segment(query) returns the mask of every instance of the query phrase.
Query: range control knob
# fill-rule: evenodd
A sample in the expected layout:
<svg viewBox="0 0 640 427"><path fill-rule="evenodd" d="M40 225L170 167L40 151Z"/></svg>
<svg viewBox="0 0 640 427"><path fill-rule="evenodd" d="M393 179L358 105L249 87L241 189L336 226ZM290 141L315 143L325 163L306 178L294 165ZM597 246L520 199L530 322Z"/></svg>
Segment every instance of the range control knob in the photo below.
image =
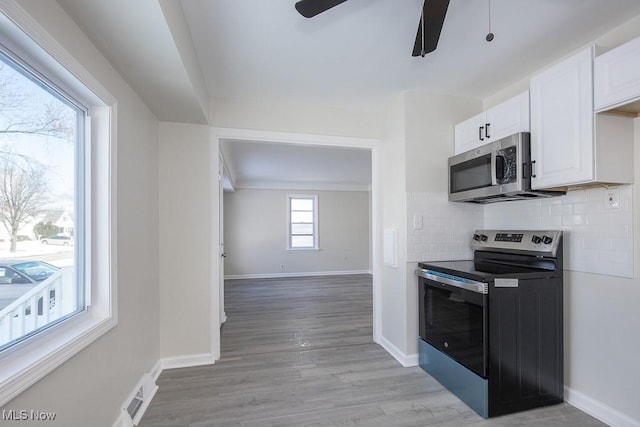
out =
<svg viewBox="0 0 640 427"><path fill-rule="evenodd" d="M546 236L543 236L543 243L547 245L552 243L553 239L552 237L548 236L544 235Z"/></svg>
<svg viewBox="0 0 640 427"><path fill-rule="evenodd" d="M542 240L543 239L539 236L535 235L534 234L531 241L535 244L539 244Z"/></svg>
<svg viewBox="0 0 640 427"><path fill-rule="evenodd" d="M479 241L480 239L480 235L476 233L474 233L473 238L474 241Z"/></svg>
<svg viewBox="0 0 640 427"><path fill-rule="evenodd" d="M480 237L480 239L482 242L486 242L488 240L488 236L484 234L481 234Z"/></svg>

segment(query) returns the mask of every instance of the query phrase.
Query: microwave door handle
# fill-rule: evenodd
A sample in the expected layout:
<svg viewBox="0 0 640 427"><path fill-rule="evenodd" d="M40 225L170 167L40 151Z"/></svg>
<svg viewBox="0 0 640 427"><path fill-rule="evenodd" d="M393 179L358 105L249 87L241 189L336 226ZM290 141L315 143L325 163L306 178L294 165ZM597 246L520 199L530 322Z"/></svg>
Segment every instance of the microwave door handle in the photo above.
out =
<svg viewBox="0 0 640 427"><path fill-rule="evenodd" d="M491 167L490 165L491 171L491 182L492 186L494 186L498 185L497 178L496 170L497 164L497 154L493 151L491 154Z"/></svg>
<svg viewBox="0 0 640 427"><path fill-rule="evenodd" d="M505 160L504 156L500 155L496 155L495 158L495 169L496 181L502 183L503 183L505 176Z"/></svg>

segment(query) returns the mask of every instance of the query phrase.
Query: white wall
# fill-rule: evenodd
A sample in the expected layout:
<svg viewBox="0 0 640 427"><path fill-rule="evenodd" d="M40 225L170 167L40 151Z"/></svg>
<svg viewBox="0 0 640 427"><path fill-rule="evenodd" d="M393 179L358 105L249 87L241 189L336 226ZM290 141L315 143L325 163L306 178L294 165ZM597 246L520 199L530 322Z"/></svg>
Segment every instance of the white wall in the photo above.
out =
<svg viewBox="0 0 640 427"><path fill-rule="evenodd" d="M358 110L346 109L325 105L293 103L276 99L258 101L213 99L212 104L212 110L211 117L215 126L242 129L265 130L269 131L372 138L380 138L382 125L381 112L374 110Z"/></svg>
<svg viewBox="0 0 640 427"><path fill-rule="evenodd" d="M477 214L477 208L455 206L445 201L448 190L446 159L453 154L454 125L479 111L481 107L480 102L475 100L430 94L421 90L407 92L405 101L406 115L406 187L404 191L406 202L404 228L407 238L405 242L407 249L405 282L407 327L405 332L407 344L403 351L414 360L417 353L418 321L418 281L414 273L418 261L424 260L423 256L430 259L447 256L460 256L464 251L459 245L478 222L481 216ZM422 217L423 223L422 230L414 230L413 223L415 216Z"/></svg>
<svg viewBox="0 0 640 427"><path fill-rule="evenodd" d="M390 103L384 122L386 126L384 130L381 148L382 220L382 228L386 230L395 230L396 242L383 241L383 246L387 246L386 250L396 251L397 266L384 264L382 271L382 277L380 294L381 318L380 343L398 359L402 362L407 354L407 317L406 313L408 304L406 292L406 200L405 195L406 187L405 128L405 101L403 93Z"/></svg>
<svg viewBox="0 0 640 427"><path fill-rule="evenodd" d="M446 159L453 151L453 125L482 108L479 101L435 95L419 90L404 93L393 101L386 112L382 146L383 228L396 230L398 267L384 265L383 270L382 293L381 297L382 313L381 342L402 364L417 364L417 279L414 273L416 265L414 252L417 248L415 235L408 228L412 227L414 213L423 217L425 231L440 225L431 210L421 211L415 207L415 200L426 198L428 194L441 196L447 192L446 169ZM452 228L453 235L464 233L464 227ZM451 212L440 209L437 214L449 218Z"/></svg>
<svg viewBox="0 0 640 427"><path fill-rule="evenodd" d="M160 305L160 357L165 358L179 358L190 357L213 361L212 346L212 323L217 316L216 305L212 301L215 295L211 290L217 267L212 261L218 258L212 254L212 242L217 242L217 209L211 209L217 201L212 192L217 189L217 152L211 138L211 129L206 126L161 122L160 127L160 150L159 211Z"/></svg>
<svg viewBox="0 0 640 427"><path fill-rule="evenodd" d="M117 235L117 247L118 325L108 333L7 404L2 409L30 409L57 412L56 421L45 423L52 426L79 427L90 425L109 426L119 416L120 406L144 373L149 372L159 358L158 296L158 122L148 109L56 3L51 1L22 0L18 3L118 100L117 135L118 149L116 162L118 166ZM25 421L21 425L32 425Z"/></svg>
<svg viewBox="0 0 640 427"><path fill-rule="evenodd" d="M408 262L413 263L426 260L467 259L472 255L468 246L468 237L473 230L482 224L482 208L472 204L456 204L448 202L447 160L453 153L454 125L481 110L481 103L477 100L435 95L419 91L413 91L407 94L407 210ZM415 227L421 221L423 226Z"/></svg>
<svg viewBox="0 0 640 427"><path fill-rule="evenodd" d="M370 272L369 257L370 249L369 192L357 191L303 191L239 189L234 192L224 193L224 221L225 251L228 255L225 259L225 277L293 275L297 273ZM287 194L318 194L319 250L287 251Z"/></svg>

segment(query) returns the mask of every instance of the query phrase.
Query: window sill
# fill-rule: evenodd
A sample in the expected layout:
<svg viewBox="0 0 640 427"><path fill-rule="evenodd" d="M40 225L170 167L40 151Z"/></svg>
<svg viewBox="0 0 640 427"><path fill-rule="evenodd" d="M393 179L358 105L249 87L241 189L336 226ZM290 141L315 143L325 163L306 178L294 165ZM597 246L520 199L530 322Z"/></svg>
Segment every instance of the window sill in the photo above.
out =
<svg viewBox="0 0 640 427"><path fill-rule="evenodd" d="M117 324L117 319L111 315L93 316L88 312L83 312L68 320L54 326L6 350L0 358L0 405L1 407L56 368L88 346L111 329Z"/></svg>
<svg viewBox="0 0 640 427"><path fill-rule="evenodd" d="M322 249L318 248L287 248L287 251L292 251L296 252L298 251L302 252L309 251L319 251Z"/></svg>

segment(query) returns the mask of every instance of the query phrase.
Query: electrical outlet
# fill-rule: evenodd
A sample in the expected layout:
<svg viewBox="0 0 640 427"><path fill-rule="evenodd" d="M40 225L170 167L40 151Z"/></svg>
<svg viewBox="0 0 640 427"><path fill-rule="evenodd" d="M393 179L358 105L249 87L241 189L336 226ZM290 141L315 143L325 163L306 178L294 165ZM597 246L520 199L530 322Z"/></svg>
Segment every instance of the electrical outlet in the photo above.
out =
<svg viewBox="0 0 640 427"><path fill-rule="evenodd" d="M283 270L284 270L284 266L285 268L284 264L280 264L280 269Z"/></svg>
<svg viewBox="0 0 640 427"><path fill-rule="evenodd" d="M615 188L611 188L609 189L605 189L604 193L605 197L604 204L604 209L610 210L613 209L619 209L620 205L620 196L619 189Z"/></svg>

